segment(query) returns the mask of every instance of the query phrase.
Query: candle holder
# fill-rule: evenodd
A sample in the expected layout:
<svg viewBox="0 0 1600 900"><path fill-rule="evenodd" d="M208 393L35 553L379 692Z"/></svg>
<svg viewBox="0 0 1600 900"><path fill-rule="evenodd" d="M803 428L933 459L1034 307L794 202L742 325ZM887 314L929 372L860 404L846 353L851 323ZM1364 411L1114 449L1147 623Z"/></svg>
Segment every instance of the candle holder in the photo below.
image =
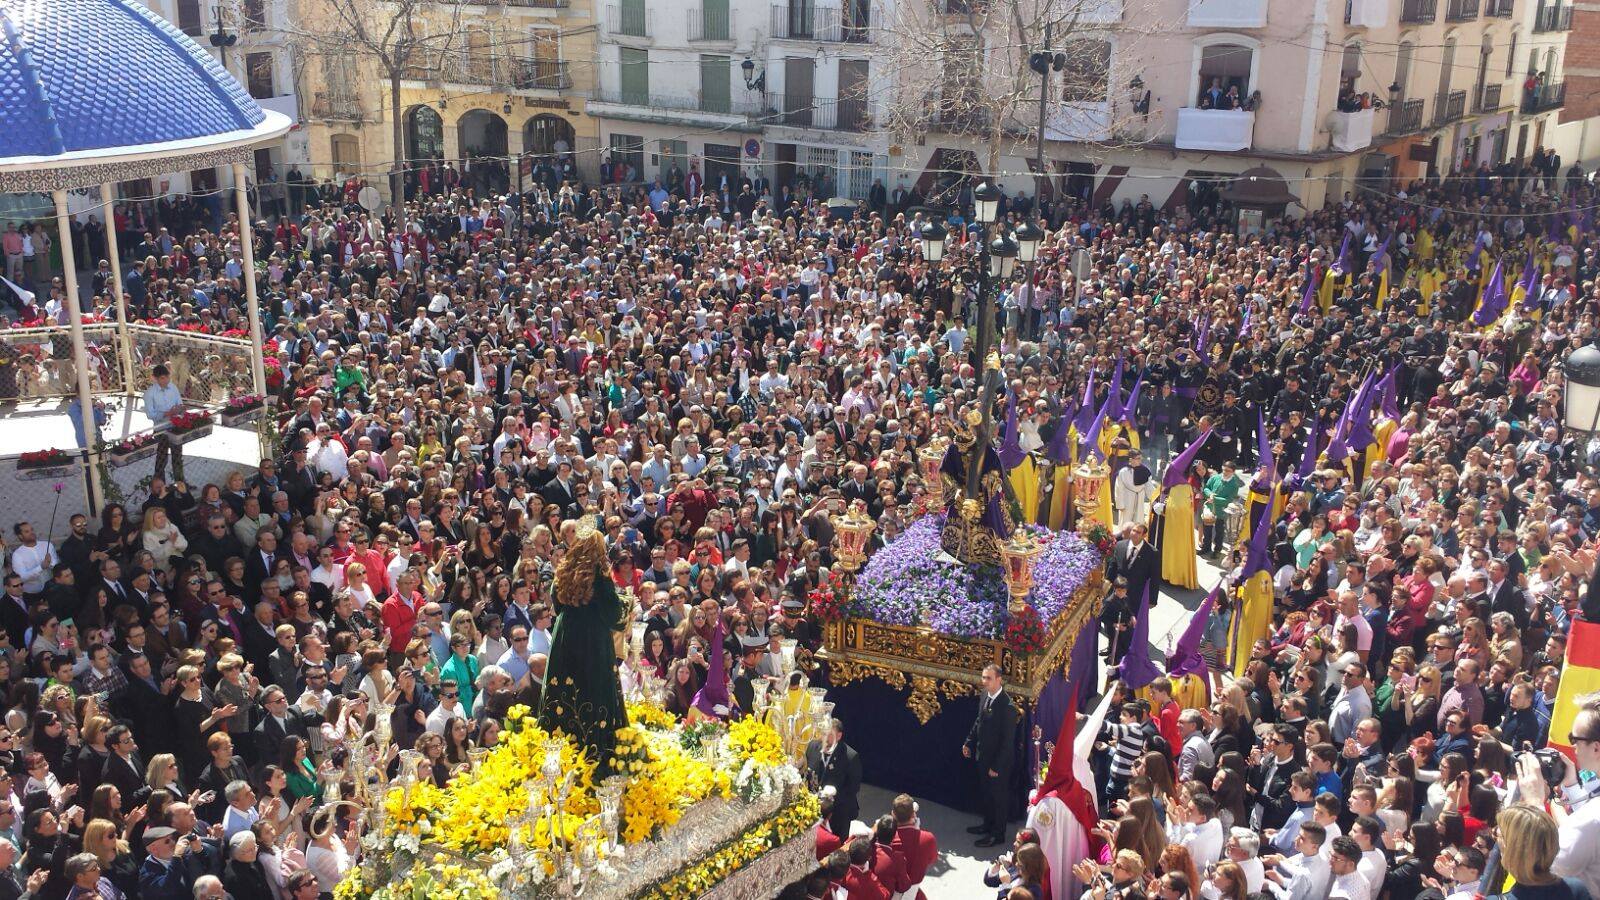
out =
<svg viewBox="0 0 1600 900"><path fill-rule="evenodd" d="M1027 608L1027 598L1031 593L1033 582L1033 565L1046 548L1030 533L1023 529L1017 529L1009 540L1000 546L1004 565L1004 574L1010 599L1009 610L1013 616L1021 613Z"/></svg>
<svg viewBox="0 0 1600 900"><path fill-rule="evenodd" d="M872 518L867 514L863 503L858 500L851 503L845 515L833 517L832 522L835 528L835 558L846 574L853 576L865 561L867 543L876 526Z"/></svg>
<svg viewBox="0 0 1600 900"><path fill-rule="evenodd" d="M1073 471L1073 491L1078 514L1077 531L1084 532L1098 522L1098 513L1101 502L1101 492L1105 489L1109 474L1109 466L1091 455L1079 464ZM1110 523L1101 523L1109 527Z"/></svg>

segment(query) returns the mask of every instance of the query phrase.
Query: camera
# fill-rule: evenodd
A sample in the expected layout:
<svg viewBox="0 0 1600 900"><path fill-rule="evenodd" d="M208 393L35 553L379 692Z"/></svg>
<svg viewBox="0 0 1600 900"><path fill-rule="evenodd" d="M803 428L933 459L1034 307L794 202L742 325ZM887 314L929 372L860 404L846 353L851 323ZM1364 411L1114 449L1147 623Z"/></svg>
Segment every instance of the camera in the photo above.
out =
<svg viewBox="0 0 1600 900"><path fill-rule="evenodd" d="M1553 790L1558 789L1564 781L1566 772L1566 761L1559 751L1548 748L1543 748L1518 754L1519 757L1531 755L1537 760L1540 774L1547 786Z"/></svg>

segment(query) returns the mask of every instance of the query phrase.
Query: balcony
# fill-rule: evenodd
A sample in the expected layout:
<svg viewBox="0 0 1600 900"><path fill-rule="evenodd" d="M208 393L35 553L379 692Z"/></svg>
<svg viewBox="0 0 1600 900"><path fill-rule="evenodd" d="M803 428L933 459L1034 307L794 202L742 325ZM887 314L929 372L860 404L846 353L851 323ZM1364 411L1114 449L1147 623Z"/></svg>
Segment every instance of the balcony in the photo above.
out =
<svg viewBox="0 0 1600 900"><path fill-rule="evenodd" d="M310 110L313 118L325 121L340 121L357 122L364 118L362 107L358 97L352 94L315 92Z"/></svg>
<svg viewBox="0 0 1600 900"><path fill-rule="evenodd" d="M1206 110L1195 108L1179 108L1175 145L1179 149L1229 152L1247 150L1251 147L1255 113L1239 110Z"/></svg>
<svg viewBox="0 0 1600 900"><path fill-rule="evenodd" d="M1486 0L1483 14L1487 17L1510 18L1514 17L1515 0Z"/></svg>
<svg viewBox="0 0 1600 900"><path fill-rule="evenodd" d="M591 102L635 109L632 115L623 110L603 112L625 118L639 118L637 111L646 110L666 114L656 118L689 121L695 117L672 114L696 113L724 116L744 116L761 114L760 106L744 100L710 97L698 91L673 93L619 89L602 89L595 92Z"/></svg>
<svg viewBox="0 0 1600 900"><path fill-rule="evenodd" d="M1046 112L1045 134L1046 140L1066 142L1093 142L1110 140L1114 136L1109 101L1064 101L1050 105Z"/></svg>
<svg viewBox="0 0 1600 900"><path fill-rule="evenodd" d="M1536 11L1533 29L1533 33L1545 33L1572 30L1572 6L1547 5L1541 5Z"/></svg>
<svg viewBox="0 0 1600 900"><path fill-rule="evenodd" d="M1389 21L1390 0L1346 0L1345 23L1353 27L1370 28L1382 27Z"/></svg>
<svg viewBox="0 0 1600 900"><path fill-rule="evenodd" d="M1402 0L1400 15L1400 23L1405 24L1430 24L1436 21L1437 15L1438 0Z"/></svg>
<svg viewBox="0 0 1600 900"><path fill-rule="evenodd" d="M1533 114L1540 113L1558 108L1564 104L1565 90L1565 82L1546 82L1532 90L1523 92L1522 112L1526 114Z"/></svg>
<svg viewBox="0 0 1600 900"><path fill-rule="evenodd" d="M1189 27L1227 29L1265 27L1267 19L1267 0L1192 0L1188 7L1187 23Z"/></svg>
<svg viewBox="0 0 1600 900"><path fill-rule="evenodd" d="M840 99L790 96L780 92L768 92L765 96L765 108L761 115L766 124L801 128L855 132L868 130L873 124L868 102L861 98Z"/></svg>
<svg viewBox="0 0 1600 900"><path fill-rule="evenodd" d="M704 42L729 41L733 39L734 29L732 22L733 15L728 9L710 10L694 6L687 11L687 28L688 40L692 42Z"/></svg>
<svg viewBox="0 0 1600 900"><path fill-rule="evenodd" d="M1497 111L1501 105L1503 85L1498 83L1481 84L1474 94L1473 103L1473 112L1477 114L1491 113Z"/></svg>
<svg viewBox="0 0 1600 900"><path fill-rule="evenodd" d="M1446 22L1465 22L1478 18L1482 0L1448 0L1446 11Z"/></svg>
<svg viewBox="0 0 1600 900"><path fill-rule="evenodd" d="M1344 152L1352 152L1364 149L1372 144L1375 118L1375 110L1369 108L1351 112L1336 112L1332 128L1333 146L1338 150Z"/></svg>
<svg viewBox="0 0 1600 900"><path fill-rule="evenodd" d="M653 37L653 13L641 7L625 6L607 6L605 20L607 33L612 36L643 38Z"/></svg>
<svg viewBox="0 0 1600 900"><path fill-rule="evenodd" d="M987 128L991 123L989 110L974 85L952 84L929 91L923 98L923 121L927 127L941 129L956 133L966 133Z"/></svg>
<svg viewBox="0 0 1600 900"><path fill-rule="evenodd" d="M1393 136L1414 133L1422 130L1425 101L1421 99L1409 99L1389 108L1388 124L1385 134Z"/></svg>
<svg viewBox="0 0 1600 900"><path fill-rule="evenodd" d="M848 2L845 8L821 8L809 5L776 4L771 7L771 35L774 39L834 43L872 43L873 32L879 25L878 17L869 10Z"/></svg>
<svg viewBox="0 0 1600 900"><path fill-rule="evenodd" d="M516 61L514 65L514 86L519 90L564 90L571 87L569 64L565 61L535 59Z"/></svg>
<svg viewBox="0 0 1600 900"><path fill-rule="evenodd" d="M1466 111L1467 90L1458 90L1437 95L1433 123L1435 127L1463 118Z"/></svg>

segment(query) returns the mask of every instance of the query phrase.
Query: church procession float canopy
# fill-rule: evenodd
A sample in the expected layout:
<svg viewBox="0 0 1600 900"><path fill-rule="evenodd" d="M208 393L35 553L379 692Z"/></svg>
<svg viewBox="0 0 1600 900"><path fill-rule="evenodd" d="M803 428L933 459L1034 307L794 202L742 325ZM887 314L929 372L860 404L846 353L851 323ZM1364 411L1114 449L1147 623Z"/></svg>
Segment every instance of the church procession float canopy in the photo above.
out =
<svg viewBox="0 0 1600 900"><path fill-rule="evenodd" d="M117 182L225 165L232 168L240 223L252 222L247 193L247 167L257 146L284 136L292 124L284 114L262 109L208 52L136 0L0 0L0 193L45 192L53 198L59 235L69 234L67 191L98 186L103 220L109 220ZM68 330L76 364L76 390L85 434L94 434L91 379L72 241L60 240L68 310ZM257 397L265 394L263 347L253 253L241 253L250 328L249 342L205 335L185 336L214 343L218 353L250 355L252 383ZM106 229L121 364L125 373L133 373L131 330L128 320L114 228ZM130 392L135 379L126 376L124 384Z"/></svg>

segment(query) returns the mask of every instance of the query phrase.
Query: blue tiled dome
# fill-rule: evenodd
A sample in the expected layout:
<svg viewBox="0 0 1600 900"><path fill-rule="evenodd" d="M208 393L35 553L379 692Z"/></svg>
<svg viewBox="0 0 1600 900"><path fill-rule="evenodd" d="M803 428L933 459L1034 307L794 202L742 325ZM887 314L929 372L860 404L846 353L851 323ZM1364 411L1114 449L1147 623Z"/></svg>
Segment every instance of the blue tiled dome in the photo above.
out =
<svg viewBox="0 0 1600 900"><path fill-rule="evenodd" d="M75 151L93 151L207 138L253 130L267 117L241 85L195 42L135 0L0 0L0 158L56 156Z"/></svg>

